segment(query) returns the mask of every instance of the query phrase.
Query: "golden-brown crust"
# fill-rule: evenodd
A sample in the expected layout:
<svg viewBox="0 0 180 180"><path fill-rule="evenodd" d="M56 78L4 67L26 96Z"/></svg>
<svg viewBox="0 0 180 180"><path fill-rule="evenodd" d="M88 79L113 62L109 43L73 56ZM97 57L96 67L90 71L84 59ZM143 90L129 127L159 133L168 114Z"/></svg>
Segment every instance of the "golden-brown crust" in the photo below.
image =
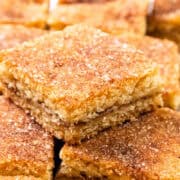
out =
<svg viewBox="0 0 180 180"><path fill-rule="evenodd" d="M137 94L130 98L137 99L144 96L159 92L159 85L156 84L158 74L154 65L154 64L147 59L142 52L124 43L122 43L116 38L93 28L88 26L74 25L61 32L56 32L52 33L13 49L1 52L0 57L1 64L2 80L12 76L20 82L24 82L26 84L23 88L28 88L33 91L34 95L38 95L40 100L44 102L49 102L48 106L57 110L64 121L79 120L79 118L87 115L87 113L100 112L107 108L107 104L101 104L106 100L113 101L111 105L108 104L109 108L118 100L115 98L119 98L118 93ZM146 81L153 83L152 89L143 89ZM120 96L124 99L120 103L124 104L129 103L130 99ZM142 92L134 92L134 86L140 88ZM126 88L130 86L133 88L132 93ZM98 108L95 101L100 99ZM4 67L5 72L2 71Z"/></svg>
<svg viewBox="0 0 180 180"><path fill-rule="evenodd" d="M17 1L11 0L1 0L0 3L0 24L20 24L30 26L32 26L44 28L45 26L45 21L47 17L48 9L48 4L47 0L43 1L25 0L27 1L21 0L15 0Z"/></svg>
<svg viewBox="0 0 180 180"><path fill-rule="evenodd" d="M83 23L99 28L104 31L114 34L119 34L125 31L130 31L135 32L140 34L144 34L146 27L145 18L147 10L147 1L129 0L126 1L122 0L118 0L114 1L110 1L103 3L81 3L65 4L61 4L57 6L51 11L48 19L48 23L52 29L61 29L69 25L77 24L79 23Z"/></svg>
<svg viewBox="0 0 180 180"><path fill-rule="evenodd" d="M136 46L137 48L141 50L160 67L160 72L162 76L164 79L164 92L165 104L173 108L177 109L180 104L179 100L176 98L180 97L180 86L179 82L180 76L180 57L179 55L177 46L172 42L166 39L162 40L156 38L152 38L147 36L141 37L141 36L125 34L120 36L120 40L126 43L129 43ZM173 97L174 95L174 99L172 99Z"/></svg>
<svg viewBox="0 0 180 180"><path fill-rule="evenodd" d="M53 165L53 139L51 135L45 131L24 113L21 109L16 107L13 103L6 99L2 96L0 96L0 174L3 178L3 176L31 176L47 179L51 178Z"/></svg>
<svg viewBox="0 0 180 180"><path fill-rule="evenodd" d="M140 117L139 121L128 123L123 126L120 126L103 132L96 137L84 142L78 146L71 146L65 145L61 152L61 157L64 161L65 167L75 168L78 172L78 167L72 167L71 164L67 163L68 161L73 163L73 161L82 162L86 163L87 167L96 166L101 174L101 177L111 176L115 175L118 177L125 175L132 178L139 179L179 179L180 163L180 112L176 112L169 109L161 109L144 116ZM82 174L86 174L86 166L84 171L81 169ZM71 172L68 173L67 176L71 176Z"/></svg>
<svg viewBox="0 0 180 180"><path fill-rule="evenodd" d="M26 41L31 40L44 34L48 32L39 29L31 28L27 28L23 26L19 25L0 25L0 39L1 41L0 46L0 50L8 48L11 48L17 45Z"/></svg>

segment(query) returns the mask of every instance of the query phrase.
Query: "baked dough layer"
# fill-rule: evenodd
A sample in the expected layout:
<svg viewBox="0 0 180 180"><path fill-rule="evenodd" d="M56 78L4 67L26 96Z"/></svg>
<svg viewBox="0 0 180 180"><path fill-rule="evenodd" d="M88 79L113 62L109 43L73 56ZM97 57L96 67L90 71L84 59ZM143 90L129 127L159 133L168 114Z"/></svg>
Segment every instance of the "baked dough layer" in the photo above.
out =
<svg viewBox="0 0 180 180"><path fill-rule="evenodd" d="M66 144L60 152L60 156L62 159L62 165L59 174L56 179L63 177L77 179L117 179L179 179L180 163L179 157L180 147L180 113L164 108L140 117L139 120L131 123L127 123L122 126L119 126L103 132L94 138L84 142L80 145L72 146Z"/></svg>
<svg viewBox="0 0 180 180"><path fill-rule="evenodd" d="M49 131L56 137L59 139L63 139L66 142L73 144L80 143L82 140L90 138L102 131L110 127L117 126L115 125L121 124L127 120L132 121L137 120L137 117L146 112L149 112L163 106L163 100L161 94L157 94L153 96L148 97L139 99L136 101L129 104L124 105L120 106L116 105L106 110L105 112L99 113L99 116L89 121L73 123L68 123L60 121L59 117L47 108L44 104L35 102L25 98L24 94L22 94L16 89L15 91L5 88L4 93L14 101L17 105L21 107L31 114L32 116L37 118L38 123L40 123L43 127Z"/></svg>

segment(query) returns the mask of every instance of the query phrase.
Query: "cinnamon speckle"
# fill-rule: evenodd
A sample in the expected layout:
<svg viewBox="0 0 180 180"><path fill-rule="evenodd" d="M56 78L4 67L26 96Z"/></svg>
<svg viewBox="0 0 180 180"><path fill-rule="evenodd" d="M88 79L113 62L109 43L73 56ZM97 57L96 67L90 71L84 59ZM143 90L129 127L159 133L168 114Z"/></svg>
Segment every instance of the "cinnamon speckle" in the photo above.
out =
<svg viewBox="0 0 180 180"><path fill-rule="evenodd" d="M137 179L144 177L152 177L155 175L160 179L170 179L173 177L178 180L179 174L179 170L180 160L178 159L180 155L180 113L166 108L163 108L156 111L140 117L138 121L133 122L107 130L99 134L94 138L88 140L82 143L81 145L69 146L66 144L61 153L69 152L69 159L72 153L73 158L84 161L90 164L96 164L97 167L99 162L103 164L107 164L112 165L112 168L118 170L116 176L120 172L123 168L127 174L131 175ZM68 153L64 156L68 158ZM106 174L106 168L103 172Z"/></svg>
<svg viewBox="0 0 180 180"><path fill-rule="evenodd" d="M20 168L19 171L23 170L22 174L27 174L27 172L32 173L32 175L36 174L36 176L43 176L46 172L49 167L53 167L53 139L51 135L40 127L35 121L30 119L28 115L26 115L24 111L19 108L7 99L0 95L0 160L4 165L4 171L9 171L7 170L12 168L11 164L15 161L20 165L22 162L22 166L27 165L26 170L27 171L23 171L24 167ZM33 166L31 170L31 163L37 164L37 166Z"/></svg>

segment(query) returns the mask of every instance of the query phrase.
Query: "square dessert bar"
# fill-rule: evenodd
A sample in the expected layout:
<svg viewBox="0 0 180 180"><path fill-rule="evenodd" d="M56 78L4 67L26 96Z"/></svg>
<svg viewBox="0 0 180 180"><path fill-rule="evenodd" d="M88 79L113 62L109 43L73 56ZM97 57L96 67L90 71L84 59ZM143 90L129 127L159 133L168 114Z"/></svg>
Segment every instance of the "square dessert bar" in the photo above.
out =
<svg viewBox="0 0 180 180"><path fill-rule="evenodd" d="M99 28L105 32L108 32L114 34L119 34L123 32L134 32L143 35L146 30L146 17L148 4L147 0L143 1L135 0L117 0L113 1L109 1L102 3L96 2L88 3L90 2L84 3L80 3L62 4L60 0L59 4L55 8L51 9L48 17L48 23L51 29L62 29L67 26L70 25L82 23Z"/></svg>
<svg viewBox="0 0 180 180"><path fill-rule="evenodd" d="M52 178L53 162L53 138L50 134L45 131L36 123L28 116L25 114L23 110L19 108L7 99L0 95L0 179L6 179L10 180L17 179L48 180Z"/></svg>
<svg viewBox="0 0 180 180"><path fill-rule="evenodd" d="M118 124L127 119L133 120L140 114L151 110L162 105L161 93L162 89L161 79L158 67L145 56L143 52L125 43L120 42L117 38L112 36L97 29L81 25L74 25L63 30L65 31L53 32L12 49L7 50L0 53L0 79L3 86L3 91L14 103L27 110L35 117L37 122L50 131L58 138L71 142L77 142L84 138L89 137L106 128Z"/></svg>
<svg viewBox="0 0 180 180"><path fill-rule="evenodd" d="M19 25L0 25L0 34L1 38L0 45L0 50L1 50L14 47L17 45L29 40L31 40L42 35L46 34L47 32L47 31L35 28L29 28Z"/></svg>
<svg viewBox="0 0 180 180"><path fill-rule="evenodd" d="M98 136L86 141L79 145L71 146L66 144L60 152L60 156L62 159L62 163L60 171L56 179L96 179L137 179L135 180L144 179L172 179L176 180L180 179L180 127L180 113L166 108L162 108L147 115L141 116L138 121L130 123L110 129L99 134Z"/></svg>
<svg viewBox="0 0 180 180"><path fill-rule="evenodd" d="M154 35L158 37L167 38L174 41L178 44L180 51L180 0L155 0L151 5L152 7L149 15L148 22L148 30L149 34Z"/></svg>
<svg viewBox="0 0 180 180"><path fill-rule="evenodd" d="M0 0L0 24L19 24L27 26L31 26L35 27L44 28L46 24L46 21L48 13L48 0L4 0Z"/></svg>
<svg viewBox="0 0 180 180"><path fill-rule="evenodd" d="M161 40L156 38L152 38L147 36L143 37L135 35L133 35L123 34L120 38L120 40L126 43L131 43L129 44L135 45L135 47L143 51L147 56L148 57L153 60L153 62L157 64L158 67L159 65L161 75L164 80L164 93L163 97L165 105L170 107L176 109L180 106L180 81L179 83L180 77L180 57L178 51L178 47L172 42L168 40Z"/></svg>

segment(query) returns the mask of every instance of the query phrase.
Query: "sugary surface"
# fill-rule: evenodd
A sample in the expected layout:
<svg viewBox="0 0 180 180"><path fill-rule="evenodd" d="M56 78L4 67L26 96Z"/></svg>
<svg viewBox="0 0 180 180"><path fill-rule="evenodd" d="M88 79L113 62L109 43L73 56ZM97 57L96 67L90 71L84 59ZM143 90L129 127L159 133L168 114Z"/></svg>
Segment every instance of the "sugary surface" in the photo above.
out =
<svg viewBox="0 0 180 180"><path fill-rule="evenodd" d="M75 25L67 28L61 32L55 32L13 49L5 51L0 54L0 58L10 71L3 72L9 74L16 72L14 75L20 83L22 81L26 83L25 78L28 79L27 84L34 92L42 95L47 100L49 100L59 107L63 107L68 113L77 109L83 109L87 103L104 94L104 99L111 96L112 93L118 94L123 88L130 86L129 82L136 81L141 78L151 75L155 72L155 68L152 62L151 62L144 56L142 52L132 47L125 43L121 43L118 39L114 37L88 26ZM127 88L126 92L131 90Z"/></svg>
<svg viewBox="0 0 180 180"><path fill-rule="evenodd" d="M147 177L151 179L155 178L159 179L179 179L180 175L179 173L180 169L180 158L179 160L180 152L180 113L173 111L169 109L160 109L155 112L141 117L137 122L130 123L105 131L97 136L96 138L93 138L85 142L78 146L70 146L66 145L61 152L61 156L68 160L78 160L91 164L96 164L97 167L103 171L102 166L103 164L109 171L109 168L112 168L112 174L120 175L127 174L131 177L138 178ZM68 164L69 165L71 168L71 164Z"/></svg>
<svg viewBox="0 0 180 180"><path fill-rule="evenodd" d="M4 176L29 175L33 175L37 177L45 177L48 171L52 171L53 165L53 138L31 119L19 108L18 108L8 100L1 96L0 97L0 175Z"/></svg>
<svg viewBox="0 0 180 180"><path fill-rule="evenodd" d="M18 25L0 25L0 50L8 48L11 48L17 45L26 41L31 40L42 35L46 33L47 32L39 29L32 28L28 28Z"/></svg>
<svg viewBox="0 0 180 180"><path fill-rule="evenodd" d="M165 89L164 87L165 92L170 92L174 90L180 90L179 84L180 72L179 68L180 66L180 57L179 55L177 46L172 42L166 39L162 40L155 38L153 38L146 36L143 37L134 35L121 35L120 40L126 43L129 43L141 50L160 67L160 71L163 78L164 76L165 84Z"/></svg>
<svg viewBox="0 0 180 180"><path fill-rule="evenodd" d="M50 27L57 29L61 29L67 26L80 23L84 23L101 29L106 32L114 34L120 34L120 33L128 30L134 32L141 34L145 34L145 18L147 11L147 4L148 6L147 0L143 1L133 0L126 0L128 1L120 0L110 1L102 3L80 3L64 4L60 4L51 10L48 20Z"/></svg>
<svg viewBox="0 0 180 180"><path fill-rule="evenodd" d="M47 0L38 0L40 1L32 0L1 0L0 3L0 23L17 24L21 24L30 26L34 26L43 27L45 23L45 19L47 15L48 8L48 4Z"/></svg>

